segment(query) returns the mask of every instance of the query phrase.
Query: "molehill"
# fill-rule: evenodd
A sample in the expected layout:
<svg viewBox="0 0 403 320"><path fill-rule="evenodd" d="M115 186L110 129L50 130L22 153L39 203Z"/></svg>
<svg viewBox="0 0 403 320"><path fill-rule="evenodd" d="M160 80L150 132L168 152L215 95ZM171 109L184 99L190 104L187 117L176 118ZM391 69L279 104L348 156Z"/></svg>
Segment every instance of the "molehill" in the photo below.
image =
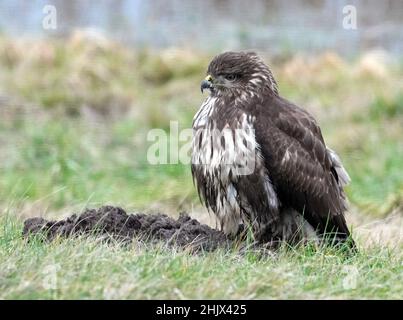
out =
<svg viewBox="0 0 403 320"><path fill-rule="evenodd" d="M175 219L163 214L127 214L121 207L107 206L96 209L86 209L80 214L74 214L67 218L59 221L51 221L38 217L27 219L24 223L23 236L29 238L35 235L41 235L46 240L51 241L57 237L69 237L81 235L93 235L107 239L115 239L121 241L124 245L133 241L139 241L147 243L154 243L163 242L170 246L177 246L183 248L189 248L194 251L212 251L224 247L228 247L232 241L226 237L224 233L199 222L185 213L180 214L179 218Z"/></svg>

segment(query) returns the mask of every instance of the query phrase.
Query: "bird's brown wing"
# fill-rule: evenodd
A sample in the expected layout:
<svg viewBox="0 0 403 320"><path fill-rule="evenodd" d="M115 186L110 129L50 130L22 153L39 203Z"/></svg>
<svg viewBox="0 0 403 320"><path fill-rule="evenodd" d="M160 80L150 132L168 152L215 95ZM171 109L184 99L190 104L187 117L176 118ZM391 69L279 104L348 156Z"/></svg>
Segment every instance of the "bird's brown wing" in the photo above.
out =
<svg viewBox="0 0 403 320"><path fill-rule="evenodd" d="M349 237L349 233L344 216L346 205L344 193L333 166L331 157L328 152L319 127L313 117L305 111L282 98L275 96L269 98L266 104L261 104L254 107L257 114L255 125L255 131L257 142L259 143L268 173L275 186L281 201L290 205L303 214L308 221L322 233L336 232L339 238Z"/></svg>

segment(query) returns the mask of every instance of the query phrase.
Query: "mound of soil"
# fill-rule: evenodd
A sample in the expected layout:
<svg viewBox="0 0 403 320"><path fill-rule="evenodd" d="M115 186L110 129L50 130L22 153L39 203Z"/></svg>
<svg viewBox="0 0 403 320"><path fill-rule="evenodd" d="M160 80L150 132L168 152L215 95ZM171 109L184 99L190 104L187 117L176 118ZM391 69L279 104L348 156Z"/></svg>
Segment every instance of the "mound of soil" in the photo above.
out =
<svg viewBox="0 0 403 320"><path fill-rule="evenodd" d="M58 221L49 221L39 217L27 219L24 223L23 234L24 237L40 234L50 241L59 236L64 237L69 237L77 235L90 234L107 238L122 240L122 244L130 242L134 239L150 243L163 242L169 245L183 247L189 247L193 250L197 251L201 250L208 251L212 251L220 247L225 247L229 245L230 241L222 232L200 223L183 212L177 220L163 214L127 214L122 208L110 206L104 206L98 209L87 209L80 214L74 214L66 219Z"/></svg>

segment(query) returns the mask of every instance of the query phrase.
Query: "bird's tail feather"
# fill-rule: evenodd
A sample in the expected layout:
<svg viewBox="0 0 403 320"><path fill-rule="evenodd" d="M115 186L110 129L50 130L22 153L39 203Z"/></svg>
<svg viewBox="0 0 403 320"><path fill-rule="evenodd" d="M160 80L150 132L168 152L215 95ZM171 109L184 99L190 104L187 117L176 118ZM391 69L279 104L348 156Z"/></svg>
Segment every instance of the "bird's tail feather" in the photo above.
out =
<svg viewBox="0 0 403 320"><path fill-rule="evenodd" d="M346 170L342 164L340 157L338 156L336 152L331 149L327 147L327 151L332 161L333 166L338 176L340 186L343 187L347 185L351 182L351 179Z"/></svg>

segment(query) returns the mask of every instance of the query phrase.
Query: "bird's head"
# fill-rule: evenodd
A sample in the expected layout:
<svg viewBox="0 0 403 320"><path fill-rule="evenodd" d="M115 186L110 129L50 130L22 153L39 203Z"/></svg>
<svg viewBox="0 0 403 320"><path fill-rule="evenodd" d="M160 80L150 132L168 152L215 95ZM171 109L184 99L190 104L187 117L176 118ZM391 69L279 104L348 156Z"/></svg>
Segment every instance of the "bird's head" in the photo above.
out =
<svg viewBox="0 0 403 320"><path fill-rule="evenodd" d="M208 67L206 78L201 83L201 92L205 89L209 89L212 95L218 95L224 93L228 93L241 94L245 91L257 91L267 89L277 95L277 84L269 68L259 56L253 52L225 52L213 58Z"/></svg>

